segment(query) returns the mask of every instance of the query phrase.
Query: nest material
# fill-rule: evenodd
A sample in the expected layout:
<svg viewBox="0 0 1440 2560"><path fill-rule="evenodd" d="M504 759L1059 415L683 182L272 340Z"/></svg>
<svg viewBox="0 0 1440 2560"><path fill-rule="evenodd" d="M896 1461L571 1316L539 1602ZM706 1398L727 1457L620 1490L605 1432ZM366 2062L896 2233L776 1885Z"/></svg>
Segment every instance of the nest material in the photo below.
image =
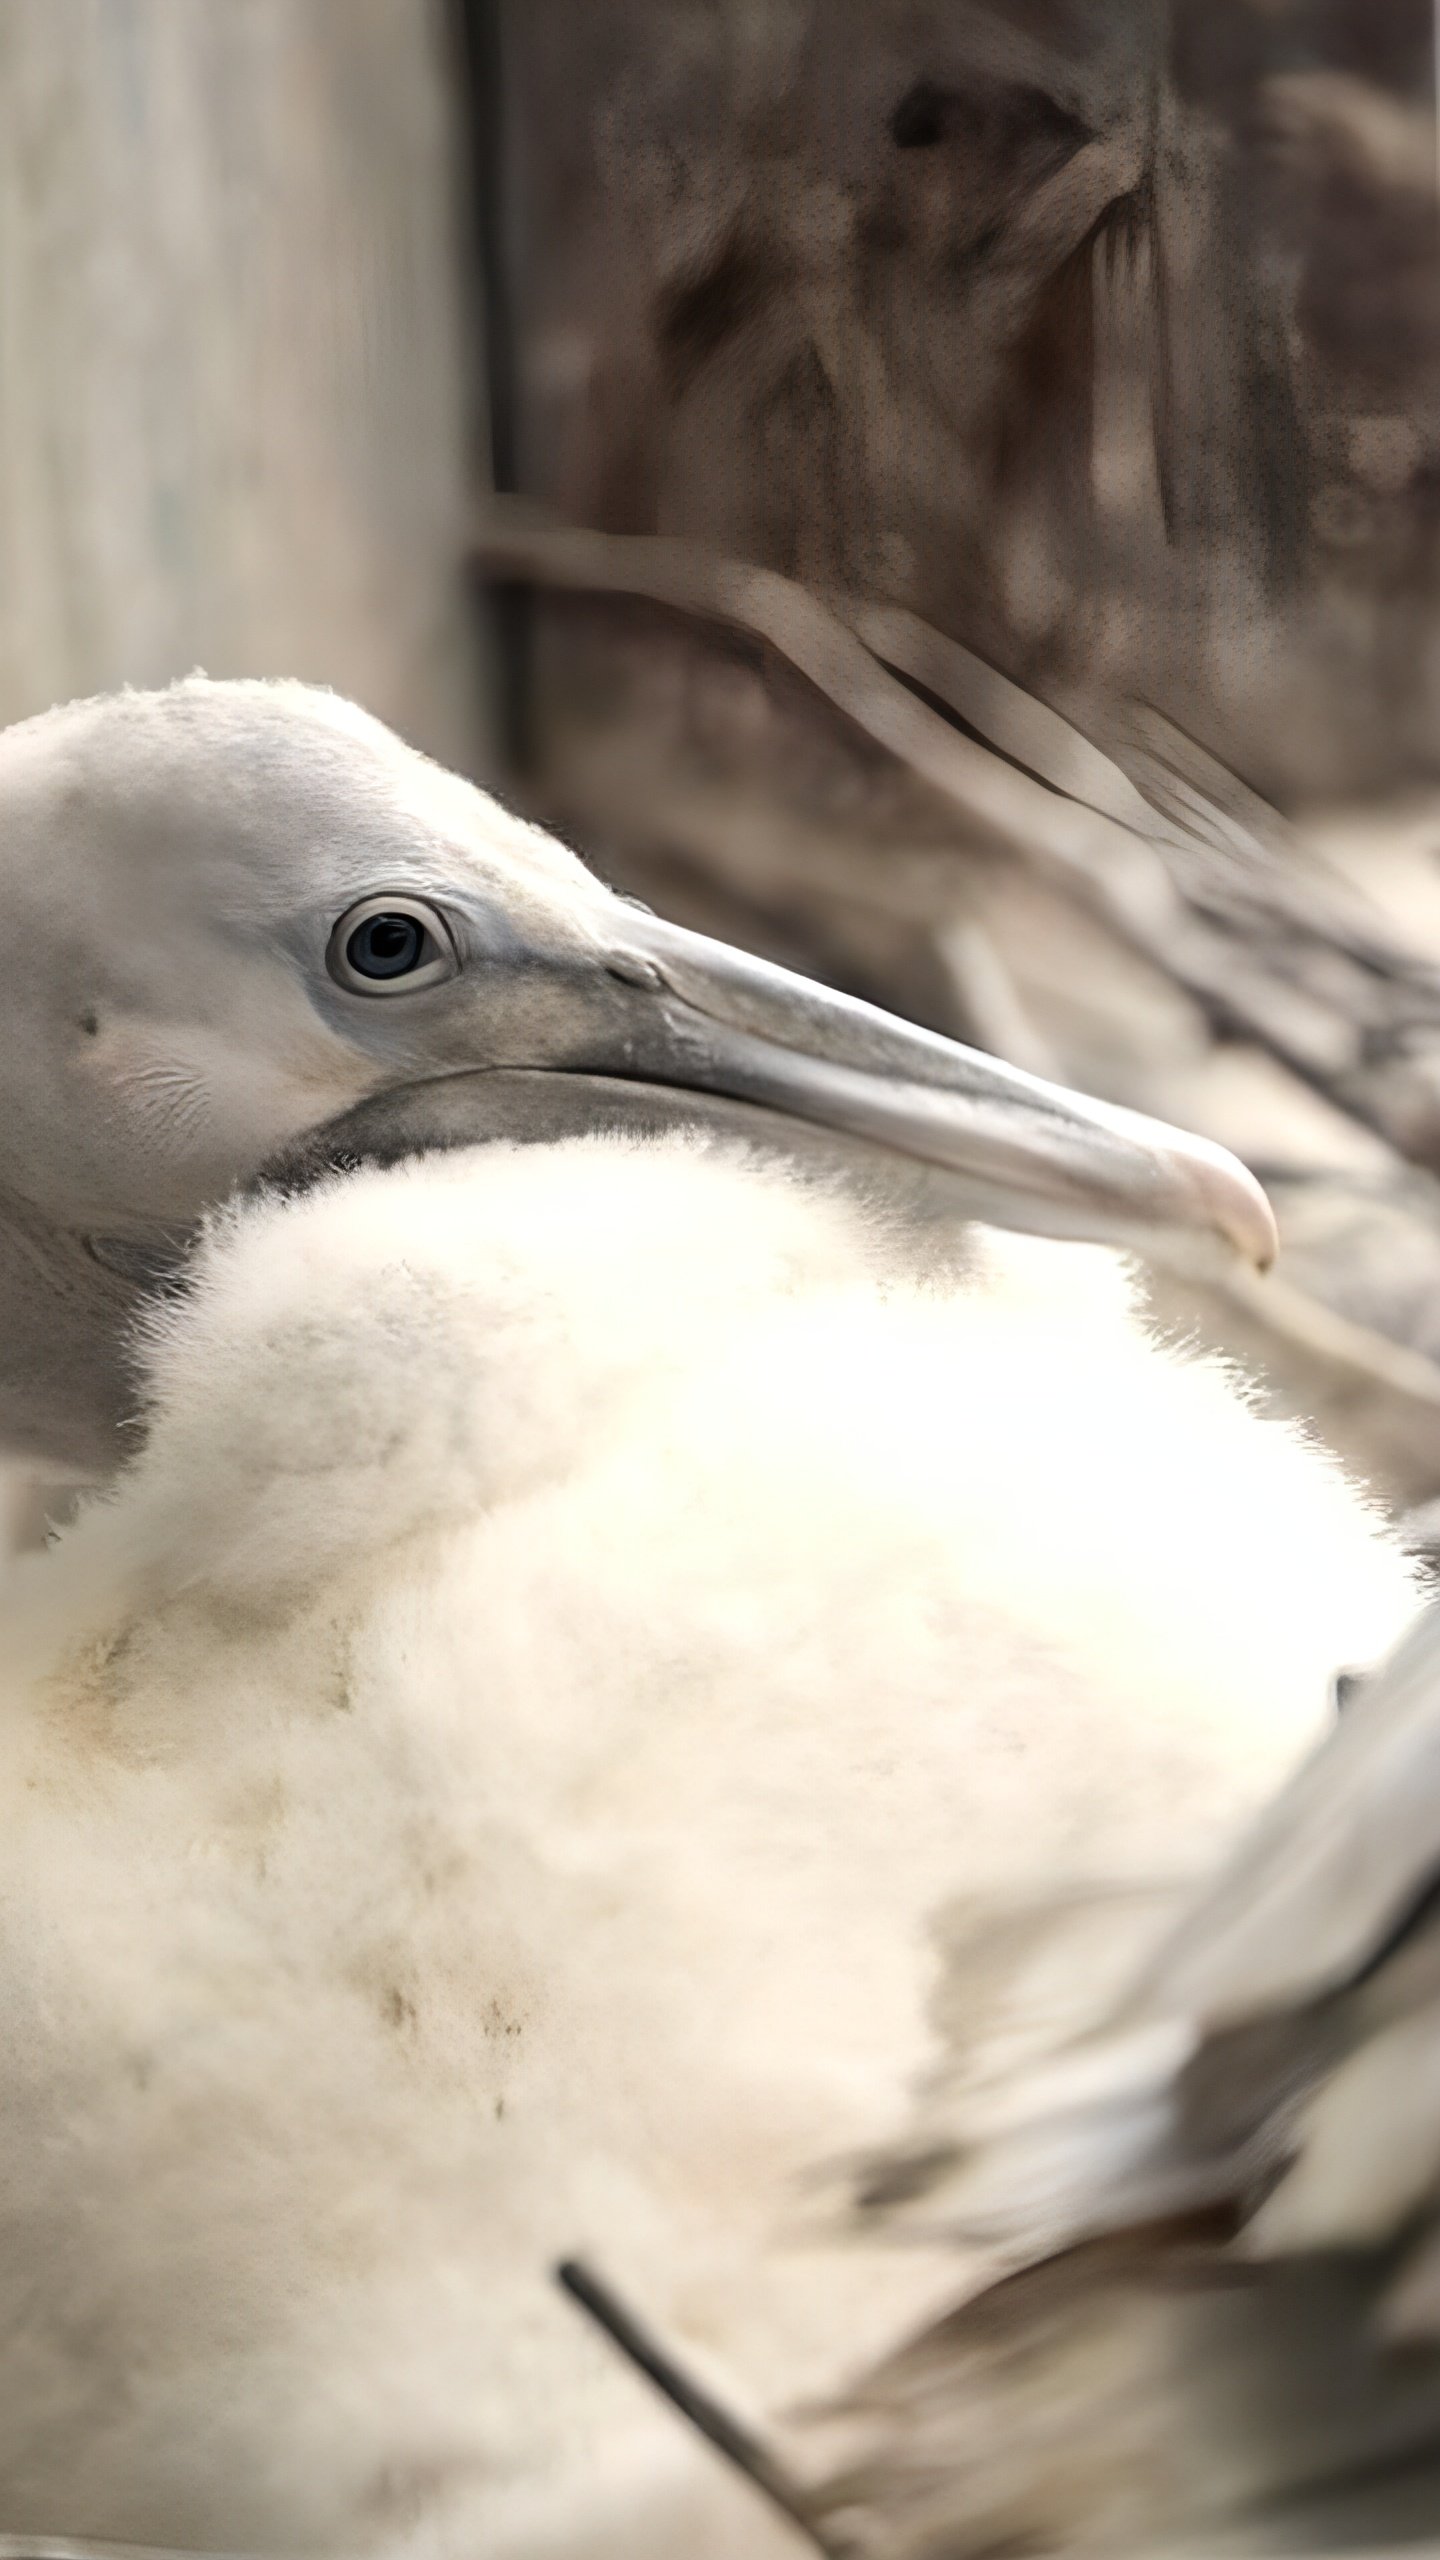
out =
<svg viewBox="0 0 1440 2560"><path fill-rule="evenodd" d="M1220 0L1141 12L1092 0L771 0L608 0L579 19L563 0L539 0L509 27L520 281L521 479L548 513L486 517L478 556L513 592L539 586L527 796L622 885L663 908L1054 1077L1205 1130L1252 1161L1277 1200L1286 1258L1272 1281L1152 1269L1156 1314L1234 1353L1402 1508L1440 1498L1440 697L1433 624L1440 560L1440 260L1429 13L1401 0L1354 12ZM1296 794L1361 797L1347 834L1282 821ZM1376 791L1406 777L1420 797L1407 820L1378 817Z"/></svg>
<svg viewBox="0 0 1440 2560"><path fill-rule="evenodd" d="M1184 0L1145 11L1089 0L797 0L759 9L742 0L604 0L578 22L565 0L538 0L511 29L519 234L524 260L522 485L575 523L679 536L822 588L839 587L906 607L1091 726L1097 704L1144 697L1273 795L1380 788L1398 771L1434 771L1440 667L1431 644L1440 544L1440 306L1429 12L1401 0L1340 12L1318 0Z"/></svg>
<svg viewBox="0 0 1440 2560"><path fill-rule="evenodd" d="M1160 1320L1200 1330L1267 1378L1279 1408L1315 1418L1344 1454L1402 1507L1440 1494L1440 944L1402 930L1349 847L1309 840L1157 714L1130 711L1106 753L1047 706L909 612L813 591L694 546L595 534L496 509L479 530L480 559L490 572L605 602L563 608L544 666L539 802L630 888L694 922L829 977L1025 1066L1202 1129L1255 1162L1276 1198L1286 1252L1280 1274L1264 1280L1156 1262L1151 1291ZM1424 870L1431 839L1418 825L1395 867ZM1408 880L1390 905L1417 906Z"/></svg>

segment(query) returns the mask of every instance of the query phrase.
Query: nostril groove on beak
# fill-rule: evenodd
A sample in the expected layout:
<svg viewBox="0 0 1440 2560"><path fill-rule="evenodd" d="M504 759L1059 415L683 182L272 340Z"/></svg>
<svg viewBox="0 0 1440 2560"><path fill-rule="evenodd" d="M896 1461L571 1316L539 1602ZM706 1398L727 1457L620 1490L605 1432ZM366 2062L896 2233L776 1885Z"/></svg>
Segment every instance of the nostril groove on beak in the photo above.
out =
<svg viewBox="0 0 1440 2560"><path fill-rule="evenodd" d="M660 989L665 983L662 974L656 964L644 955L624 949L611 950L605 962L607 973L620 982L652 991Z"/></svg>

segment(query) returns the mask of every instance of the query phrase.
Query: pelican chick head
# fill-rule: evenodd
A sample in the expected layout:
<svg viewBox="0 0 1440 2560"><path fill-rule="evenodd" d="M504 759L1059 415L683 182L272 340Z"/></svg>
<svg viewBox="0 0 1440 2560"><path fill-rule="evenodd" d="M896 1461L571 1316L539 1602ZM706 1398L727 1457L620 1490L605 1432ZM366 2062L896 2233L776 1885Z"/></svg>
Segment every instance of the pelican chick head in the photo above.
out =
<svg viewBox="0 0 1440 2560"><path fill-rule="evenodd" d="M332 1148L335 1122L362 1152L489 1137L551 1138L610 1119L644 1127L720 1119L755 1133L822 1131L872 1161L898 1154L938 1171L971 1215L1054 1234L1130 1239L1161 1229L1214 1235L1263 1264L1274 1230L1259 1186L1219 1148L1054 1087L648 914L605 888L572 853L336 696L291 683L215 682L196 676L159 693L127 692L54 710L0 735L0 852L6 925L0 948L6 1069L0 1127L0 1449L86 1474L109 1469L127 1396L123 1342L138 1290L203 1213L272 1159Z"/></svg>

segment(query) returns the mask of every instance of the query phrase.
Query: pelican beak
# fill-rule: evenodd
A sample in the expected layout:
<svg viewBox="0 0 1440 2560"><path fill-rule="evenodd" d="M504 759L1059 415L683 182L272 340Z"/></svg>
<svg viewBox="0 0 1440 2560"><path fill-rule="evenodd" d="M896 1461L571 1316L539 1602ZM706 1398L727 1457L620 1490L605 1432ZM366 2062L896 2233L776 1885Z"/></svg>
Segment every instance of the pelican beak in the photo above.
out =
<svg viewBox="0 0 1440 2560"><path fill-rule="evenodd" d="M916 1195L943 1212L1042 1235L1140 1247L1162 1238L1217 1243L1263 1270L1277 1251L1276 1225L1262 1189L1236 1158L1204 1139L1064 1089L598 891L578 934L573 915L534 918L490 969L464 974L424 1069L380 1086L342 1118L306 1132L260 1170L261 1186L303 1186L337 1163L383 1162L437 1147L553 1141L607 1129L652 1133L705 1126L777 1152L893 1174L897 1157L911 1160Z"/></svg>
<svg viewBox="0 0 1440 2560"><path fill-rule="evenodd" d="M1278 1238L1270 1205L1255 1178L1224 1149L1141 1115L1060 1088L749 955L646 914L626 909L623 942L606 953L607 974L631 992L617 1053L597 1054L593 1042L575 1063L582 1071L719 1096L826 1128L959 1176L969 1214L993 1224L1061 1237L1141 1244L1160 1235L1216 1238L1261 1270L1274 1259Z"/></svg>

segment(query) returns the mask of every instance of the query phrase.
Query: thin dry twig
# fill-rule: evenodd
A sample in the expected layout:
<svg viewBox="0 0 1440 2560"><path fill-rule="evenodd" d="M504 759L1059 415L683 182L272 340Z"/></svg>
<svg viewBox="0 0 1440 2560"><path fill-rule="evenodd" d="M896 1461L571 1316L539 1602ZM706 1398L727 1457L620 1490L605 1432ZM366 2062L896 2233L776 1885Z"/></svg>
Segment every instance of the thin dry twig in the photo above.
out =
<svg viewBox="0 0 1440 2560"><path fill-rule="evenodd" d="M686 2374L674 2356L592 2270L572 2259L556 2268L556 2281L672 2406L816 2548L833 2560L853 2560L853 2545L835 2539L816 2519L802 2489L767 2446L723 2408L692 2376Z"/></svg>

